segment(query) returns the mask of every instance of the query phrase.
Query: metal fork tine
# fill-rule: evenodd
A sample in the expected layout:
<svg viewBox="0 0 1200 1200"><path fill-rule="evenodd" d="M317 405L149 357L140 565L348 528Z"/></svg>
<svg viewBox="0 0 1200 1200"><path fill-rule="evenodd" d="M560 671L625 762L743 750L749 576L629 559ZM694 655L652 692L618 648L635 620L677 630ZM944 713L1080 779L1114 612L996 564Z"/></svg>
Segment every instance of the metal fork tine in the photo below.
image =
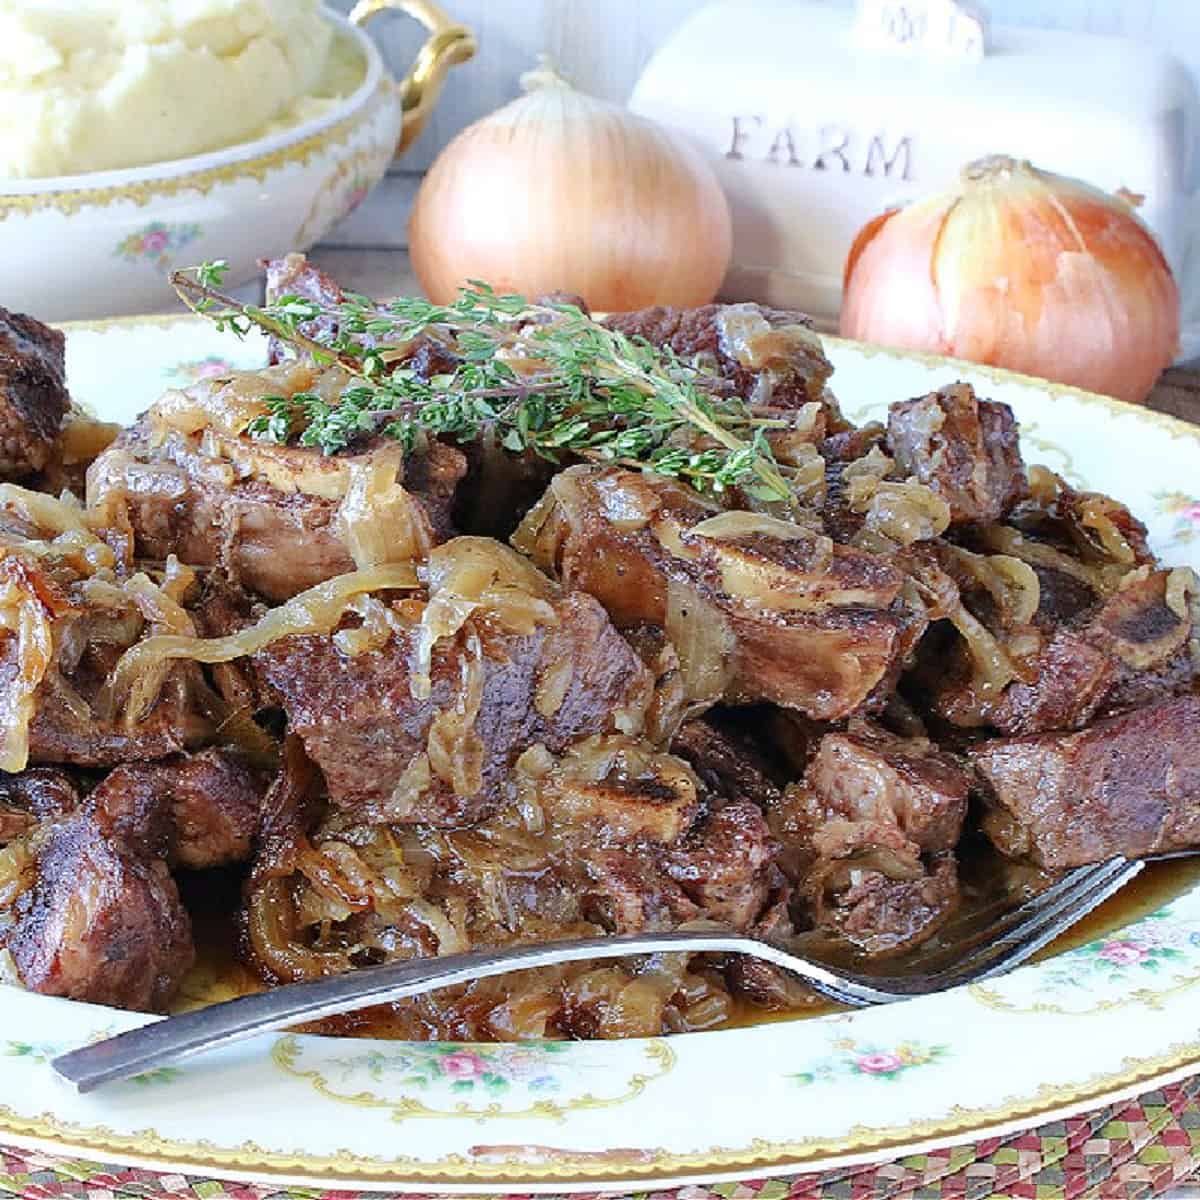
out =
<svg viewBox="0 0 1200 1200"><path fill-rule="evenodd" d="M942 971L907 977L879 977L844 974L844 982L850 990L839 990L838 999L856 1006L881 1002L877 995L888 992L895 999L931 994L991 977L1025 961L1113 894L1138 873L1145 864L1119 859L1075 870L1013 912L1020 917L1014 922L1002 919L981 933L989 940ZM821 987L824 994L833 996L833 988Z"/></svg>
<svg viewBox="0 0 1200 1200"><path fill-rule="evenodd" d="M1092 911L1139 873L1144 864L1117 858L1104 863L1071 871L1065 886L1047 890L1023 907L1023 916L1014 923L999 921L989 932L993 935L971 953L959 958L946 970L927 975L926 980L930 991L939 991L988 978L1022 963Z"/></svg>
<svg viewBox="0 0 1200 1200"><path fill-rule="evenodd" d="M1144 866L1143 862L1117 859L1109 872L1099 873L1089 885L1071 894L1069 898L1032 918L1026 925L1020 926L999 938L992 956L985 950L963 960L960 973L970 973L973 980L986 979L1025 961L1095 909L1140 873Z"/></svg>
<svg viewBox="0 0 1200 1200"><path fill-rule="evenodd" d="M973 952L990 948L1000 936L1023 927L1030 921L1043 915L1052 908L1059 912L1064 904L1074 904L1078 895L1085 891L1101 878L1108 878L1114 859L1104 863L1075 868L1067 872L1038 893L1015 905L1005 906L1003 901L996 901L978 914L974 914L969 932L948 940L948 944L935 957L933 961L952 955L954 964L961 965L964 960L964 951ZM983 919L990 913L992 919Z"/></svg>

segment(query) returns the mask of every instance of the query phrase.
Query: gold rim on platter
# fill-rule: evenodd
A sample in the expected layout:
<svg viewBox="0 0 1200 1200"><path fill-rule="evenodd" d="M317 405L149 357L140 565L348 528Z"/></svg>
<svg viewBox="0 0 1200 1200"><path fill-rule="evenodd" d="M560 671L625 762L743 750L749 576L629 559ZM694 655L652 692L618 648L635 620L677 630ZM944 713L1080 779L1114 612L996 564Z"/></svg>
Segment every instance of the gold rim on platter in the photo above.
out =
<svg viewBox="0 0 1200 1200"><path fill-rule="evenodd" d="M429 1163L411 1156L369 1157L347 1153L311 1155L273 1152L250 1141L229 1149L205 1140L189 1141L164 1138L151 1130L122 1135L106 1127L63 1122L48 1113L26 1119L0 1104L0 1135L62 1153L102 1154L159 1169L248 1173L259 1177L340 1180L386 1184L500 1185L542 1183L585 1185L598 1180L623 1183L747 1174L766 1176L825 1169L864 1157L885 1157L891 1152L911 1152L918 1146L977 1140L1017 1122L1029 1125L1109 1103L1193 1073L1200 1065L1200 1042L1173 1046L1168 1054L1144 1060L1127 1060L1120 1071L1096 1075L1072 1085L1041 1085L1033 1095L998 1106L978 1108L953 1107L945 1119L925 1119L895 1126L857 1127L846 1138L804 1138L783 1142L757 1141L736 1150L717 1148L694 1154L675 1154L660 1150L622 1150L590 1151L528 1146L480 1146L478 1161L457 1153ZM523 1153L542 1152L546 1161L528 1162Z"/></svg>

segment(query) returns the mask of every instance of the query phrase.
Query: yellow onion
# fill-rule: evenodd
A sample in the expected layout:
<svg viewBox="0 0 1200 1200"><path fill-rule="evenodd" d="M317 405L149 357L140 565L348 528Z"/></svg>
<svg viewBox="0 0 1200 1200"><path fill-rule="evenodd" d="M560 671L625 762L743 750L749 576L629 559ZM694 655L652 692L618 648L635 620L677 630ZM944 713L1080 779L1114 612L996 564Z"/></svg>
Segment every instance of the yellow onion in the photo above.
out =
<svg viewBox="0 0 1200 1200"><path fill-rule="evenodd" d="M413 267L427 295L437 303L450 303L463 283L473 279L532 297L562 289L580 295L593 310L625 311L656 304L695 306L711 301L724 276L732 253L729 207L713 171L693 147L651 122L616 105L579 93L546 65L521 78L527 94L465 129L445 148L426 175L416 201L409 231Z"/></svg>
<svg viewBox="0 0 1200 1200"><path fill-rule="evenodd" d="M1154 238L1125 200L1002 155L969 164L955 190L881 215L861 231L847 260L841 332L851 338L968 359L1062 382L1140 403L1178 352L1180 297L1172 272Z"/></svg>

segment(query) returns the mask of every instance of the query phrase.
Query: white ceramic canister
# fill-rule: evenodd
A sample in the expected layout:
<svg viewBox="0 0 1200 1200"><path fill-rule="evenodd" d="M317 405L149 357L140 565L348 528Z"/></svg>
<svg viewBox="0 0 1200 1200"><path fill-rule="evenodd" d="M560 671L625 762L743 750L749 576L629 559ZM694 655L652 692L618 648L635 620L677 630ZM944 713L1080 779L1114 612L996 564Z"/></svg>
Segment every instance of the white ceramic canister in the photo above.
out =
<svg viewBox="0 0 1200 1200"><path fill-rule="evenodd" d="M837 321L846 253L859 229L879 212L948 186L965 163L990 153L1007 153L1114 192L1123 188L1142 197L1139 213L1158 236L1184 291L1184 356L1200 354L1200 96L1186 68L1171 56L1131 40L1057 31L990 26L981 9L948 0L860 0L857 12L802 0L720 0L696 12L649 62L630 99L633 110L686 132L706 150L729 196L734 218L734 259L723 294L805 309L827 325Z"/></svg>

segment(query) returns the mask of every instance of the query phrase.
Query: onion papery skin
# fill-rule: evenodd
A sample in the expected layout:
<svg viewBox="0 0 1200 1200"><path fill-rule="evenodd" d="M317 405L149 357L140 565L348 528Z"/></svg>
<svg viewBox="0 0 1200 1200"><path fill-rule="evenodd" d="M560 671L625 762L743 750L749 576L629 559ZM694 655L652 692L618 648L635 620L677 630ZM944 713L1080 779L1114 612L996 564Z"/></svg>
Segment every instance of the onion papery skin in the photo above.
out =
<svg viewBox="0 0 1200 1200"><path fill-rule="evenodd" d="M663 128L620 107L588 97L559 81L546 84L462 131L445 149L423 179L410 224L410 250L414 269L427 295L436 303L451 303L464 283L475 280L531 297L562 291L580 295L594 311L628 311L657 304L691 307L711 301L730 263L732 240L729 206L712 169L696 149Z"/></svg>
<svg viewBox="0 0 1200 1200"><path fill-rule="evenodd" d="M1050 174L1013 159L994 158L969 166L957 190L882 215L862 230L848 257L840 332L850 338L994 365L1141 404L1178 351L1181 303L1177 284L1156 240L1126 202L1077 181Z"/></svg>

